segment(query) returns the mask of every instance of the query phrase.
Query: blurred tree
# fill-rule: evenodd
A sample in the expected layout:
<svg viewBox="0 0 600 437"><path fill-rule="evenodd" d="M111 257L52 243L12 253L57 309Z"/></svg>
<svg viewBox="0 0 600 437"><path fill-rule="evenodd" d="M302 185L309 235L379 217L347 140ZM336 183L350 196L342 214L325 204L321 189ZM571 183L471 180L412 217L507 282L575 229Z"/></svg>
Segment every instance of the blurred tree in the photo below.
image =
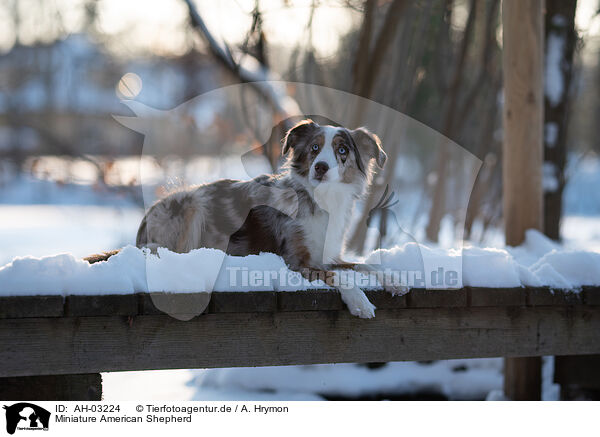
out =
<svg viewBox="0 0 600 437"><path fill-rule="evenodd" d="M575 16L577 4L577 0L546 0L545 33L545 84L544 167L544 234L555 240L560 240L560 222L562 210L562 195L565 184L565 168L567 156L567 131L569 120L572 92L572 83L574 68L574 55L578 37L575 25Z"/></svg>
<svg viewBox="0 0 600 437"><path fill-rule="evenodd" d="M251 59L242 63L235 59L231 49L226 42L221 43L214 36L208 28L192 0L185 0L187 5L191 24L199 33L214 57L224 68L235 76L239 82L252 84L256 91L273 110L273 125L278 124L281 120L285 120L295 113L299 112L298 106L291 96L271 82L276 79L268 66L267 61L265 40L262 30L262 19L258 0L255 3L252 25L248 35L242 47L245 51L243 55ZM279 157L279 148L266 147L265 151L270 163L274 167ZM251 47L250 43L252 40L256 41ZM286 125L286 129L292 127Z"/></svg>

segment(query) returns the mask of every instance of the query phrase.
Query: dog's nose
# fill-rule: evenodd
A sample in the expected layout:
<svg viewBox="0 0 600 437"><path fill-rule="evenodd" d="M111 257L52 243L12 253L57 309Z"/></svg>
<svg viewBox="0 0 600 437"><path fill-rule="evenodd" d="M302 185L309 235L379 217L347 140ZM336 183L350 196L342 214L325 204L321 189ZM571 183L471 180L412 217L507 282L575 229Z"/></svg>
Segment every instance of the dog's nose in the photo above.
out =
<svg viewBox="0 0 600 437"><path fill-rule="evenodd" d="M320 178L325 175L329 169L329 165L325 162L321 161L315 164L315 172L317 177Z"/></svg>

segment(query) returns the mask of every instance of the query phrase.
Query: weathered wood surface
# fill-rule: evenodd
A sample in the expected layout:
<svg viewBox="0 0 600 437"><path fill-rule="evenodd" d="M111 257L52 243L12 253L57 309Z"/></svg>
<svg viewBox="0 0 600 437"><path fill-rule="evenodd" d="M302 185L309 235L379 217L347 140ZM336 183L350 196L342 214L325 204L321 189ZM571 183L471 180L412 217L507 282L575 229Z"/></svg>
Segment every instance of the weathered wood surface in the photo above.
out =
<svg viewBox="0 0 600 437"><path fill-rule="evenodd" d="M461 289L439 290L414 289L404 296L393 296L389 293L378 290L365 291L370 300L379 309L459 307L550 306L581 305L600 305L600 287L582 287L580 291L554 290L545 287L537 288L482 288L466 287ZM138 293L136 294L110 295L30 296L0 296L0 319L69 317L159 315L164 313L156 308L153 302L153 295L166 295L162 293ZM344 311L345 307L338 292L330 290L308 290L296 292L213 292L206 313L238 313L308 311ZM166 294L184 298L198 293L165 293Z"/></svg>
<svg viewBox="0 0 600 437"><path fill-rule="evenodd" d="M102 399L102 379L100 374L54 375L13 377L0 378L0 399L4 400L19 401L68 401L94 401Z"/></svg>
<svg viewBox="0 0 600 437"><path fill-rule="evenodd" d="M346 362L363 362L511 356L571 355L600 353L600 287L586 287L579 294L543 289L508 289L414 290L401 298L382 291L369 291L369 297L378 307L375 319L363 320L351 316L343 305L338 293L333 291L282 292L214 293L206 313L186 322L162 313L153 306L151 296L147 294L109 296L70 296L60 299L61 307L53 297L0 297L0 377L155 369L283 365Z"/></svg>
<svg viewBox="0 0 600 437"><path fill-rule="evenodd" d="M503 118L502 178L503 192L503 217L505 229L505 241L507 245L516 246L522 243L527 229L543 230L543 201L542 178L543 144L543 18L544 0L529 0L525 1L502 1L503 54L502 58L504 93ZM513 400L538 400L541 395L541 364L538 356L530 359L522 358L505 361L504 393Z"/></svg>

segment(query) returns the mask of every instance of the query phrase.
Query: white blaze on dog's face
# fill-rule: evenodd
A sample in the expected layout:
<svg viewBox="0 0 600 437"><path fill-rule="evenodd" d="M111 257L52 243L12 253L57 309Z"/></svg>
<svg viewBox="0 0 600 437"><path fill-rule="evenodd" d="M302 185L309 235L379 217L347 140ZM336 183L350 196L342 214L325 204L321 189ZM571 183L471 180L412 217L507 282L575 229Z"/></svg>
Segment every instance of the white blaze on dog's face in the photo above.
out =
<svg viewBox="0 0 600 437"><path fill-rule="evenodd" d="M316 153L311 165L309 173L309 180L311 185L315 186L322 182L338 182L342 179L341 172L341 168L338 161L346 160L350 151L348 146L342 141L333 142L334 138L339 132L339 128L325 125L322 129L321 139L310 146L312 152Z"/></svg>
<svg viewBox="0 0 600 437"><path fill-rule="evenodd" d="M337 183L363 186L370 183L373 171L373 162L382 168L386 158L379 139L376 135L363 128L350 130L343 127L321 126L308 119L299 123L288 132L284 141L283 153L292 152L288 162L291 169L294 174L304 179L310 186L315 187L322 183Z"/></svg>

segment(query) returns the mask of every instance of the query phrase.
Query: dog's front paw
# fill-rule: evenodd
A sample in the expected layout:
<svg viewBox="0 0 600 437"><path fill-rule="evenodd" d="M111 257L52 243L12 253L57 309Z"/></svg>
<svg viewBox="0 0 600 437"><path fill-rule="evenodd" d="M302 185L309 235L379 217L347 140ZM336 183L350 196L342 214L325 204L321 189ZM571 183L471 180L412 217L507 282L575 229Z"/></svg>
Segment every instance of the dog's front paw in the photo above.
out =
<svg viewBox="0 0 600 437"><path fill-rule="evenodd" d="M402 296L406 294L410 291L410 287L406 285L403 285L394 281L390 278L386 277L383 272L376 272L376 277L378 282L383 288L386 292L388 292L394 296Z"/></svg>
<svg viewBox="0 0 600 437"><path fill-rule="evenodd" d="M350 289L340 289L342 299L347 306L352 315L362 318L375 318L375 311L376 307L370 302L364 292L359 287L354 287Z"/></svg>
<svg viewBox="0 0 600 437"><path fill-rule="evenodd" d="M410 287L403 285L386 284L385 286L384 284L384 290L390 293L394 296L402 296L406 294L410 291Z"/></svg>

